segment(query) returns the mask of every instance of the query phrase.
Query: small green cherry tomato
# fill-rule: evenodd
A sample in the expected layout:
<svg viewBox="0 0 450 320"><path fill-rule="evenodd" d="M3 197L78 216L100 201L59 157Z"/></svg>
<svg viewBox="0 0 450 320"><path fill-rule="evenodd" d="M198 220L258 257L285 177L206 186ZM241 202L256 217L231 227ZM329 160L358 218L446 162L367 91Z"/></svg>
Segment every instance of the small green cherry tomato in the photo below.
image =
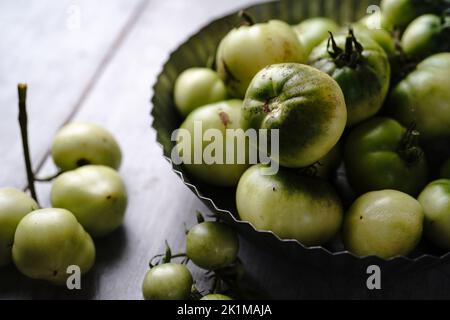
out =
<svg viewBox="0 0 450 320"><path fill-rule="evenodd" d="M16 230L12 252L14 262L19 271L30 278L37 279L46 280L59 285L63 285L69 275L67 272L69 266L78 266L82 274L87 273L94 264L95 256L95 249L93 241L89 235L78 222L72 213L64 209L60 209L50 208L37 210L30 213L21 220Z"/></svg>
<svg viewBox="0 0 450 320"><path fill-rule="evenodd" d="M450 51L450 16L441 17L433 14L427 14L421 16L416 19L408 26L403 35L401 41L402 48L407 55L414 58L421 59L436 53Z"/></svg>
<svg viewBox="0 0 450 320"><path fill-rule="evenodd" d="M427 58L419 64L415 70L393 88L389 97L386 103L386 110L396 119L405 126L415 123L423 141L429 142L441 138L446 138L450 137L450 92L448 84L450 77L450 53L440 53Z"/></svg>
<svg viewBox="0 0 450 320"><path fill-rule="evenodd" d="M181 115L185 117L196 108L209 104L225 100L227 96L227 91L225 85L216 72L207 68L190 68L181 73L175 82L174 97L176 106Z"/></svg>
<svg viewBox="0 0 450 320"><path fill-rule="evenodd" d="M309 58L310 65L330 75L340 86L344 94L348 113L347 126L352 126L372 117L381 109L388 92L390 80L390 65L386 52L373 40L365 33L359 33L357 38L350 29L348 36L343 35L339 35L335 37L331 36L329 40L325 41L319 46L314 49Z"/></svg>
<svg viewBox="0 0 450 320"><path fill-rule="evenodd" d="M52 155L54 163L63 171L71 170L87 164L94 164L105 165L118 170L121 162L121 151L114 137L106 130L96 125L88 123L71 123L62 128L57 134L54 140L52 148Z"/></svg>
<svg viewBox="0 0 450 320"><path fill-rule="evenodd" d="M22 218L32 211L37 210L38 206L34 200L25 193L14 188L0 188L0 267L9 264L11 261L11 249L13 245L14 236L17 226Z"/></svg>
<svg viewBox="0 0 450 320"><path fill-rule="evenodd" d="M336 81L326 74L306 65L291 63L268 66L259 72L252 81L248 89L244 102L242 118L242 127L246 130L250 128L257 130L262 129L279 129L279 162L282 166L296 168L308 166L316 162L328 153L338 142L345 128L347 117L347 113L343 93Z"/></svg>
<svg viewBox="0 0 450 320"><path fill-rule="evenodd" d="M353 253L359 256L364 256L375 255L385 259L408 254L414 249L421 239L424 214L421 205L417 200L406 194L395 190L383 190L364 194L355 201L344 218L343 235L346 248Z"/></svg>
<svg viewBox="0 0 450 320"><path fill-rule="evenodd" d="M237 258L239 246L239 241L236 232L226 225L218 222L206 221L194 226L188 233L186 239L186 254L196 265L202 268L210 270L217 270L231 265Z"/></svg>
<svg viewBox="0 0 450 320"><path fill-rule="evenodd" d="M87 231L94 237L100 237L109 234L121 225L123 221L127 204L127 195L125 186L119 174L114 170L105 166L91 165L87 165L72 171L66 172L56 178L52 186L51 197L52 206L66 209L72 212Z"/></svg>
<svg viewBox="0 0 450 320"><path fill-rule="evenodd" d="M272 20L268 22L256 24L249 26L241 26L230 31L222 40L218 48L216 59L217 69L220 76L227 86L229 94L233 97L242 99L245 95L247 89L253 77L263 68L269 65L287 62L295 62L302 63L306 61L307 56L296 34L289 25L284 22L277 20Z"/></svg>
<svg viewBox="0 0 450 320"><path fill-rule="evenodd" d="M303 176L296 171L283 168L275 175L264 175L261 169L265 166L257 165L247 170L240 180L236 194L236 202L239 215L242 220L250 222L257 230L271 231L283 239L295 239L307 246L323 245L328 241L339 231L342 221L343 209L339 198L334 190L325 180Z"/></svg>
<svg viewBox="0 0 450 320"><path fill-rule="evenodd" d="M329 34L328 32L338 32L339 26L332 20L328 18L322 17L317 17L304 20L304 21L299 24L293 27L294 30L297 34L301 44L302 44L306 55L309 56L310 52L324 40L328 38Z"/></svg>
<svg viewBox="0 0 450 320"><path fill-rule="evenodd" d="M396 121L388 118L376 117L360 125L353 130L348 137L345 144L345 163L347 175L351 185L356 192L360 194L370 191L389 189L395 189L415 196L420 192L427 181L428 170L426 160L421 149L418 144L415 130L407 130Z"/></svg>
<svg viewBox="0 0 450 320"><path fill-rule="evenodd" d="M234 300L228 296L221 294L209 294L204 296L199 300Z"/></svg>
<svg viewBox="0 0 450 320"><path fill-rule="evenodd" d="M238 141L245 141L245 132L232 131L236 136L232 137L227 135L227 129L237 130L242 128L240 127L242 100L229 100L201 107L192 112L186 119L181 126L176 138L177 144L175 151L179 154L184 166L189 173L196 178L211 185L222 186L236 186L240 177L248 167L247 161L248 149L248 143L241 146ZM233 162L227 161L227 145L234 143L235 149ZM213 128L221 136L211 139L205 139L204 135L209 131ZM199 141L200 148L196 148L197 142L194 141ZM196 162L197 157L200 161Z"/></svg>
<svg viewBox="0 0 450 320"><path fill-rule="evenodd" d="M446 179L450 179L450 157L443 165L441 168L440 173L440 178Z"/></svg>
<svg viewBox="0 0 450 320"><path fill-rule="evenodd" d="M450 250L450 179L442 179L430 183L422 192L419 196L418 199L423 208L425 216L424 232L426 237L438 246L446 250Z"/></svg>
<svg viewBox="0 0 450 320"><path fill-rule="evenodd" d="M173 263L168 263L164 264L158 265L149 270L146 274L143 282L142 289L143 295L145 300L187 300L189 297L193 283L193 279L191 274L187 267L184 265Z"/></svg>

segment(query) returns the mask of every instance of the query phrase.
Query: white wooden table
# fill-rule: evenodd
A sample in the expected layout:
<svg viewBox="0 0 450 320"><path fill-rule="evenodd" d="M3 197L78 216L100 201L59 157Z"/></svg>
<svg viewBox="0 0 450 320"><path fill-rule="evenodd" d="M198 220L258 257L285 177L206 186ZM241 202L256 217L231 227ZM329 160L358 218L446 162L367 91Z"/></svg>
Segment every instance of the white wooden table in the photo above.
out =
<svg viewBox="0 0 450 320"><path fill-rule="evenodd" d="M209 212L173 172L162 156L162 152L155 142L155 133L150 128L150 107L151 87L170 52L189 36L211 20L254 2L247 0L134 0L39 0L2 0L0 7L0 187L9 186L25 189L26 183L17 115L17 82L28 82L28 101L31 153L35 170L41 177L56 171L49 156L49 147L57 129L67 122L83 120L97 123L113 132L122 147L124 160L120 171L126 182L129 194L129 203L124 226L107 238L97 242L97 261L93 270L84 278L82 291L71 291L28 279L21 275L11 266L0 269L0 299L34 299L73 298L96 299L141 299L141 283L151 256L163 251L165 238L169 241L174 251L182 251L184 244L184 223L191 226L195 220L195 210ZM323 274L308 265L295 265L242 239L240 255L252 279L273 298L301 299L324 298L450 298L450 267L443 266L404 278L375 293L365 289L365 275L341 275ZM49 184L38 184L41 205L49 206ZM205 280L198 268L193 270L201 288Z"/></svg>

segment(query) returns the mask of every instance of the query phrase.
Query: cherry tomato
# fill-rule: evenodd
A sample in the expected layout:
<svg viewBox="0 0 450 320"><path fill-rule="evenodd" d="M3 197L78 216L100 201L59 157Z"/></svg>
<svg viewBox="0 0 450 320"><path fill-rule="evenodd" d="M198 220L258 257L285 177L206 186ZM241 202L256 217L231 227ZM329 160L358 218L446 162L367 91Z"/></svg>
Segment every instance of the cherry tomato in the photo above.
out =
<svg viewBox="0 0 450 320"><path fill-rule="evenodd" d="M45 209L35 210L24 217L17 226L12 250L14 262L19 271L30 278L46 280L59 285L63 285L69 275L67 272L69 266L75 266L79 267L82 274L87 273L94 264L95 256L95 249L93 241L89 235L78 222L72 213L64 209L49 208L51 209Z"/></svg>
<svg viewBox="0 0 450 320"><path fill-rule="evenodd" d="M188 233L186 239L186 254L196 265L202 268L210 270L217 270L229 266L236 260L239 247L239 242L236 232L223 223L207 221L194 226Z"/></svg>

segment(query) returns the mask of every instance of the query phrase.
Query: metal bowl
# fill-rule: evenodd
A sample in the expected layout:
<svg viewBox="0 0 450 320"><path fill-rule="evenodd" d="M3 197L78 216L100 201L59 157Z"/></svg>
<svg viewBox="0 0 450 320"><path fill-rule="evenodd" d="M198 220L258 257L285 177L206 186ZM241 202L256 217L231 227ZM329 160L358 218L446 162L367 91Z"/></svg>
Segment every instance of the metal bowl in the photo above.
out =
<svg viewBox="0 0 450 320"><path fill-rule="evenodd" d="M235 188L223 188L213 187L200 182L189 176L182 166L175 165L171 162L170 155L174 144L171 140L171 133L180 126L181 120L174 106L173 95L174 82L179 74L184 70L191 67L205 66L209 58L213 56L220 41L233 27L237 26L240 22L236 12L211 22L190 38L171 54L153 88L152 108L153 126L157 133L157 141L163 148L164 157L171 163L174 171L193 192L214 212L222 219L239 230L242 235L295 261L305 262L328 271L332 270L363 274L367 266L375 264L383 268L383 275L403 273L409 270L414 271L442 263L450 257L450 253L442 252L425 244L421 244L417 250L407 257L398 257L387 260L372 256L368 257L357 257L338 245L307 247L295 240L282 240L271 232L263 231L257 231L251 224L239 220L235 205ZM322 16L329 17L343 25L363 17L366 13L370 5L375 5L380 1L368 0L285 0L259 4L244 9L253 16L255 22L263 22L272 19L280 19L292 24L296 24L309 17Z"/></svg>

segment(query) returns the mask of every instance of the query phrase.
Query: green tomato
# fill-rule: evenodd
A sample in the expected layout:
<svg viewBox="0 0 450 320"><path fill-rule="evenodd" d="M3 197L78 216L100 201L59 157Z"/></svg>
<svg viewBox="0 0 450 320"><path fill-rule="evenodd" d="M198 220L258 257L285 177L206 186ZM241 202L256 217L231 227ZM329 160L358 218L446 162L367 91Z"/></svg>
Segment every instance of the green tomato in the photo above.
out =
<svg viewBox="0 0 450 320"><path fill-rule="evenodd" d="M419 196L418 199L423 208L425 216L424 232L426 237L432 242L443 249L448 250L450 249L450 179L442 179L433 182L426 186L426 187Z"/></svg>
<svg viewBox="0 0 450 320"><path fill-rule="evenodd" d="M345 217L343 228L343 237L347 249L358 256L364 256L375 255L385 259L409 254L417 245L421 239L422 231L422 226L424 217L423 210L420 204L417 200L406 194L395 190L383 190L364 194L355 201L349 210Z"/></svg>
<svg viewBox="0 0 450 320"><path fill-rule="evenodd" d="M325 41L312 52L309 59L312 66L330 75L340 86L344 94L348 113L347 126L352 126L372 117L381 109L388 92L390 80L390 67L388 58L384 50L373 40L367 36L360 33L358 38L349 36L339 35L335 38L336 43L336 47L330 46L334 41Z"/></svg>
<svg viewBox="0 0 450 320"><path fill-rule="evenodd" d="M450 16L442 17L431 14L427 14L421 16L416 19L408 26L403 35L401 41L402 48L407 55L411 57L421 59L436 53L450 51Z"/></svg>
<svg viewBox="0 0 450 320"><path fill-rule="evenodd" d="M228 296L221 294L209 294L204 296L199 300L234 300Z"/></svg>
<svg viewBox="0 0 450 320"><path fill-rule="evenodd" d="M217 70L220 76L227 86L229 94L233 97L239 98L243 98L252 79L262 68L272 64L288 62L296 62L301 63L306 61L307 56L304 49L299 41L297 36L290 26L284 22L277 20L273 20L266 23L262 23L249 26L241 26L232 30L224 37L219 46L216 58Z"/></svg>
<svg viewBox="0 0 450 320"><path fill-rule="evenodd" d="M14 236L17 226L22 218L32 211L37 210L38 206L34 200L25 193L14 188L0 188L0 267L7 265L11 262L11 249L13 245Z"/></svg>
<svg viewBox="0 0 450 320"><path fill-rule="evenodd" d="M225 85L216 72L207 68L190 68L181 73L175 82L174 95L175 105L182 116L185 117L195 109L201 106L225 100L227 96L227 91Z"/></svg>
<svg viewBox="0 0 450 320"><path fill-rule="evenodd" d="M387 55L390 56L396 52L396 47L394 38L390 34L389 32L384 29L371 28L369 20L370 16L364 19L357 23L352 26L354 30L356 37L358 38L362 36L368 37L375 41L381 48L383 48Z"/></svg>
<svg viewBox="0 0 450 320"><path fill-rule="evenodd" d="M230 100L201 107L192 112L182 124L176 138L177 142L176 150L182 159L185 169L194 177L212 185L221 186L236 186L240 177L248 167L247 163L248 147L248 143L243 146L237 145L240 140L245 141L245 132L235 131L234 141L229 141L230 137L226 134L227 129L241 129L240 125L242 100ZM210 129L214 129L219 130L220 138L213 141L209 141L202 136ZM227 162L227 145L234 142L235 148L233 163ZM196 124L201 124L201 137L196 131ZM199 141L200 148L196 148L195 140ZM244 161L239 161L239 154L241 153ZM201 159L201 163L195 163L196 158ZM188 137L185 133L189 133ZM221 154L219 150L223 151Z"/></svg>
<svg viewBox="0 0 450 320"><path fill-rule="evenodd" d="M87 164L94 164L105 165L118 170L121 162L121 153L120 148L112 135L106 130L96 125L88 123L72 123L65 126L57 133L52 146L52 155L54 163L63 171L72 170Z"/></svg>
<svg viewBox="0 0 450 320"><path fill-rule="evenodd" d="M329 241L340 229L343 213L341 202L334 190L325 180L303 176L296 171L284 168L280 168L279 172L275 175L264 175L262 169L264 165L257 165L250 168L242 177L237 188L236 197L237 210L241 219L249 222L258 230L271 231L281 239L294 239L308 246L322 245Z"/></svg>
<svg viewBox="0 0 450 320"><path fill-rule="evenodd" d="M403 29L416 18L422 14L434 12L444 8L446 0L382 0L381 4L382 18L382 27L390 31L396 28Z"/></svg>
<svg viewBox="0 0 450 320"><path fill-rule="evenodd" d="M304 21L299 24L293 27L294 30L297 34L301 44L303 45L304 51L307 56L309 56L310 52L324 40L328 38L329 34L328 32L338 32L339 26L332 20L328 18L321 17L317 17L304 20Z"/></svg>
<svg viewBox="0 0 450 320"><path fill-rule="evenodd" d="M269 66L260 71L251 82L246 95L243 108L242 125L244 129L279 129L279 158L279 162L282 166L296 168L308 166L316 162L324 156L336 145L344 130L347 118L346 108L343 94L337 83L326 74L306 65L291 63L287 64L278 64Z"/></svg>
<svg viewBox="0 0 450 320"><path fill-rule="evenodd" d="M391 93L386 103L386 110L396 119L405 126L409 126L412 122L416 124L423 140L427 142L441 138L450 137L450 91L448 88L448 82L450 78L450 53L441 53L432 56L426 59L419 64L416 69L392 89Z"/></svg>
<svg viewBox="0 0 450 320"><path fill-rule="evenodd" d="M49 208L37 210L30 213L23 218L18 225L16 230L12 252L14 262L19 271L30 278L46 280L56 284L61 285L65 283L68 276L67 270L70 265L78 266L83 274L89 271L94 264L95 256L95 249L93 241L89 235L78 222L72 213L64 209Z"/></svg>
<svg viewBox="0 0 450 320"><path fill-rule="evenodd" d="M55 179L51 192L51 201L53 207L63 208L72 212L83 226L92 236L97 237L105 236L113 231L121 225L123 221L127 204L127 193L122 179L116 171L106 166L91 165L87 165L72 171L64 173Z"/></svg>
<svg viewBox="0 0 450 320"><path fill-rule="evenodd" d="M193 279L191 274L187 267L184 265L173 263L165 263L167 264L157 265L148 271L145 276L142 287L143 295L145 300L187 300L189 297L193 283Z"/></svg>
<svg viewBox="0 0 450 320"><path fill-rule="evenodd" d="M348 137L345 144L345 165L348 178L353 189L360 194L370 191L386 189L395 189L415 196L420 192L427 181L428 170L426 161L422 151L415 140L414 132L408 131L396 121L388 118L376 117L360 125L353 130Z"/></svg>
<svg viewBox="0 0 450 320"><path fill-rule="evenodd" d="M230 266L236 259L238 254L239 242L236 232L228 226L222 223L207 221L194 226L188 233L186 239L186 254L196 265L204 269L213 270L221 269Z"/></svg>
<svg viewBox="0 0 450 320"><path fill-rule="evenodd" d="M440 172L440 178L446 179L450 179L450 157L442 166Z"/></svg>

